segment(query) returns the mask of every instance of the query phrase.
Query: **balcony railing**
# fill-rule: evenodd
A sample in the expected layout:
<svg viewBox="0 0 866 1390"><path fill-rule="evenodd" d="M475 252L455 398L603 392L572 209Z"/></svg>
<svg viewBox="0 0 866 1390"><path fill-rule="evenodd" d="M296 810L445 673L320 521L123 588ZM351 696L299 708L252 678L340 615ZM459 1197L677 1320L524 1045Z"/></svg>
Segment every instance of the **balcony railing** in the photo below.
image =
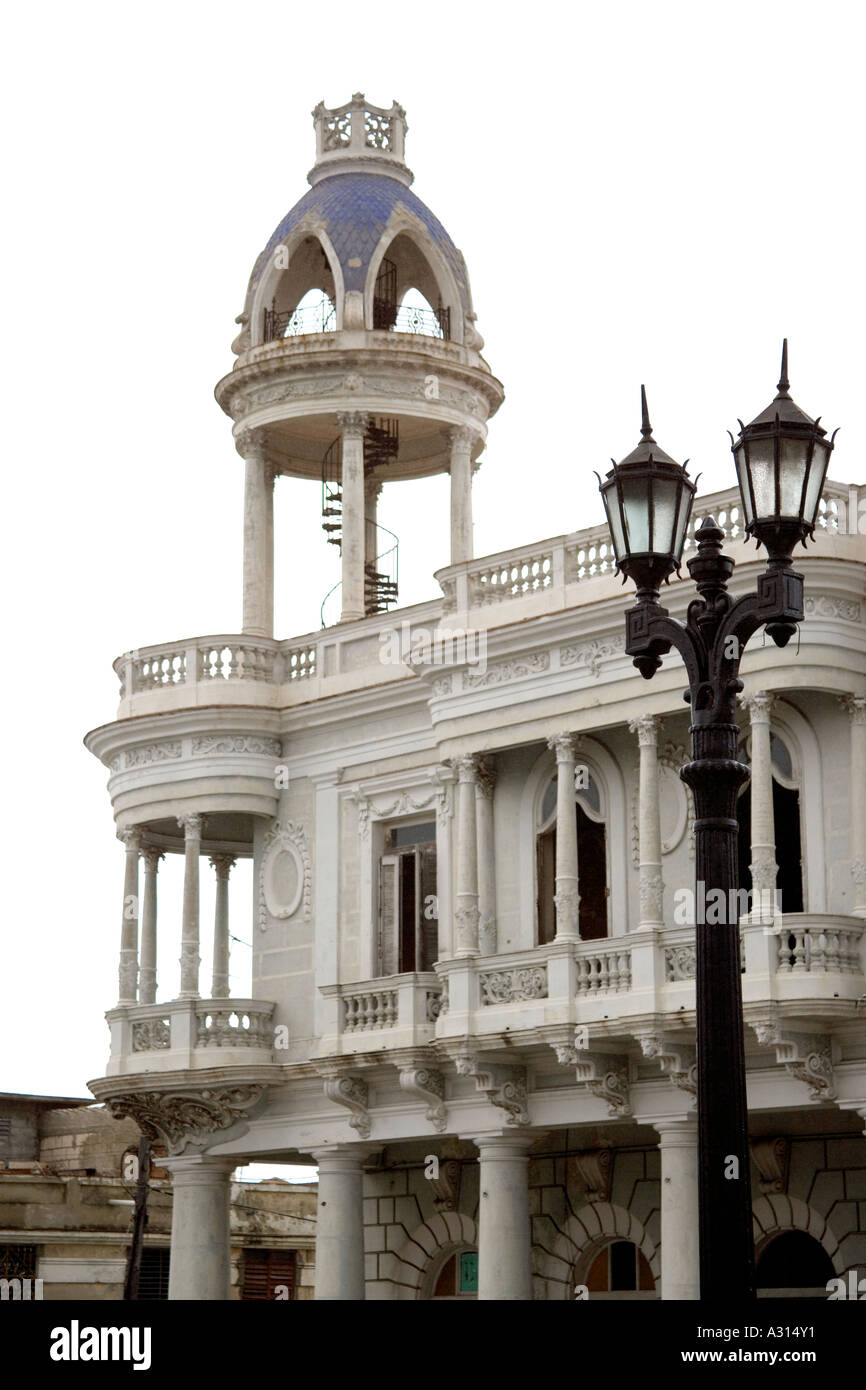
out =
<svg viewBox="0 0 866 1390"><path fill-rule="evenodd" d="M111 1054L107 1075L114 1075L208 1068L227 1065L249 1065L271 1062L274 1057L273 1002L247 999L197 999L119 1006L106 1014L111 1032Z"/></svg>
<svg viewBox="0 0 866 1390"><path fill-rule="evenodd" d="M266 343L287 337L335 331L336 317L334 304L325 296L318 304L299 307L291 311L276 311L275 306L264 310L264 322L263 339Z"/></svg>
<svg viewBox="0 0 866 1390"><path fill-rule="evenodd" d="M442 982L434 972L401 974L358 983L320 987L324 1000L324 1020L319 1048L320 1056L417 1045L432 1040L436 1021L441 1010Z"/></svg>

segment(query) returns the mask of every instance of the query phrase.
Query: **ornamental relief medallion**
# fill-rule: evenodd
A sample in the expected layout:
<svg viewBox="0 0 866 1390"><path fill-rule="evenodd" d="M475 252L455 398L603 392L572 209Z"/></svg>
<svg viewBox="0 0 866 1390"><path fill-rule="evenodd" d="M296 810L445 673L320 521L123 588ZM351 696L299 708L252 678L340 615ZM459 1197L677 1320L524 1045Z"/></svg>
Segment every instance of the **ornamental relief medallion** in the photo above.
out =
<svg viewBox="0 0 866 1390"><path fill-rule="evenodd" d="M259 883L259 928L263 931L267 930L269 916L278 920L287 920L300 912L304 921L309 921L311 914L311 865L306 836L302 826L293 822L286 822L284 826L277 822L266 837Z"/></svg>

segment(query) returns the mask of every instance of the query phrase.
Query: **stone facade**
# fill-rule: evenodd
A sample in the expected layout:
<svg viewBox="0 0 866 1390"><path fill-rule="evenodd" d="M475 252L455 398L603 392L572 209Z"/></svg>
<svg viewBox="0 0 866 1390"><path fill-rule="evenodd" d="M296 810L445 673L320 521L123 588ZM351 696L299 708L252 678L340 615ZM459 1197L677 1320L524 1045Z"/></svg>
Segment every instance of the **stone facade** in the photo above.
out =
<svg viewBox="0 0 866 1390"><path fill-rule="evenodd" d="M318 1164L317 1298L403 1298L696 1298L695 811L679 772L691 754L682 665L672 653L649 686L624 652L624 600L606 527L595 525L479 559L471 551L471 479L502 390L483 357L462 258L430 211L408 199L401 110L383 113L357 96L344 108L316 111L319 151L312 186L255 262L231 371L216 388L244 462L244 630L129 651L114 663L121 685L118 717L86 737L105 767L124 860L118 1004L109 1010L111 1059L93 1094L163 1144L175 1185L173 1297L228 1298L231 1274L225 1204L233 1166L261 1155ZM814 546L797 559L808 599L797 645L752 641L742 661L741 755L751 770L739 807L742 900L726 908L740 920L756 1243L765 1286L815 1288L862 1262L866 999L866 553L864 487L825 482ZM342 546L340 607L323 629L282 640L272 635L274 479L320 478L327 535ZM379 484L448 471L452 498L450 563L436 572L441 596L400 611L379 567L375 499ZM152 990L159 857L184 855L180 977ZM254 947L250 998L224 998L232 858L253 860L254 899L239 910ZM739 494L732 488L696 500L684 557L703 518L715 516L735 565L733 597L753 586L763 559L745 541ZM200 980L198 889L208 861L223 876L211 985ZM420 288L432 308L408 326L388 286ZM675 577L664 601L683 620L694 587ZM303 297L314 289L328 300L315 326L302 325ZM378 121L388 121L396 145L377 155ZM197 1256L202 1230L218 1253L205 1270Z"/></svg>

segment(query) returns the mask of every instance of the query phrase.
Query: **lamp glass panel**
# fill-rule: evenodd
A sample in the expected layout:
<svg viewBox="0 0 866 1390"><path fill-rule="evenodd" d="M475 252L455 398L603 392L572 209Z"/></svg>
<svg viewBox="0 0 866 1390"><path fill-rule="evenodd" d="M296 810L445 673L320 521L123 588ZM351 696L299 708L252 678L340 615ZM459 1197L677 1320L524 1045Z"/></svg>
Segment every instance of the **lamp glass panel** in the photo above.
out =
<svg viewBox="0 0 866 1390"><path fill-rule="evenodd" d="M646 473L642 472L638 477L621 477L621 483L627 535L628 550L633 554L647 553L649 549L649 493Z"/></svg>
<svg viewBox="0 0 866 1390"><path fill-rule="evenodd" d="M774 437L751 440L749 444L749 469L754 495L755 517L750 520L758 520L774 517L777 513L775 486L774 449Z"/></svg>
<svg viewBox="0 0 866 1390"><path fill-rule="evenodd" d="M653 477L652 484L653 510L653 524L652 547L654 552L662 554L672 553L674 542L674 529L676 517L676 506L679 483L677 479L673 479Z"/></svg>
<svg viewBox="0 0 866 1390"><path fill-rule="evenodd" d="M688 489L683 488L680 495L680 508L677 522L672 553L678 564L681 559L686 529L691 511L693 496Z"/></svg>
<svg viewBox="0 0 866 1390"><path fill-rule="evenodd" d="M752 504L748 478L748 471L746 450L744 445L740 445L735 452L735 461L743 506L746 527L752 522L753 518Z"/></svg>
<svg viewBox="0 0 866 1390"><path fill-rule="evenodd" d="M810 525L814 525L822 487L826 472L829 455L829 449L826 443L816 441L812 458L803 511L804 520Z"/></svg>
<svg viewBox="0 0 866 1390"><path fill-rule="evenodd" d="M616 485L613 483L602 490L602 495L617 561L621 561L627 553Z"/></svg>
<svg viewBox="0 0 866 1390"><path fill-rule="evenodd" d="M783 437L781 441L780 464L780 514L787 517L799 516L809 448L809 438Z"/></svg>

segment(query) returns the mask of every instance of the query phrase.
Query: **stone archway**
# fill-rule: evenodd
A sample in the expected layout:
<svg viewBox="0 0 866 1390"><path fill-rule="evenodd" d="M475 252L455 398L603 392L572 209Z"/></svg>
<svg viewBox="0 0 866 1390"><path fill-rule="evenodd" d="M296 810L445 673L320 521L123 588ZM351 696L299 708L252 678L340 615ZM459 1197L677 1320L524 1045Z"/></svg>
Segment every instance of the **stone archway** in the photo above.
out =
<svg viewBox="0 0 866 1390"><path fill-rule="evenodd" d="M756 1260L774 1237L784 1232L799 1231L811 1236L824 1248L838 1274L845 1271L839 1255L839 1243L829 1227L825 1217L800 1199L783 1194L776 1193L761 1197L753 1203L753 1228Z"/></svg>
<svg viewBox="0 0 866 1390"><path fill-rule="evenodd" d="M436 1278L446 1258L457 1251L470 1247L476 1250L478 1245L477 1224L472 1218L462 1213L446 1212L437 1214L413 1229L394 1256L391 1278L395 1286L394 1297L400 1299L426 1299L431 1297Z"/></svg>
<svg viewBox="0 0 866 1390"><path fill-rule="evenodd" d="M634 1214L623 1208L609 1203L588 1203L566 1218L552 1243L533 1243L533 1279L536 1298L573 1300L575 1286L583 1282L595 1257L604 1246L615 1240L629 1241L634 1244L647 1260L657 1285L660 1277L660 1243Z"/></svg>

